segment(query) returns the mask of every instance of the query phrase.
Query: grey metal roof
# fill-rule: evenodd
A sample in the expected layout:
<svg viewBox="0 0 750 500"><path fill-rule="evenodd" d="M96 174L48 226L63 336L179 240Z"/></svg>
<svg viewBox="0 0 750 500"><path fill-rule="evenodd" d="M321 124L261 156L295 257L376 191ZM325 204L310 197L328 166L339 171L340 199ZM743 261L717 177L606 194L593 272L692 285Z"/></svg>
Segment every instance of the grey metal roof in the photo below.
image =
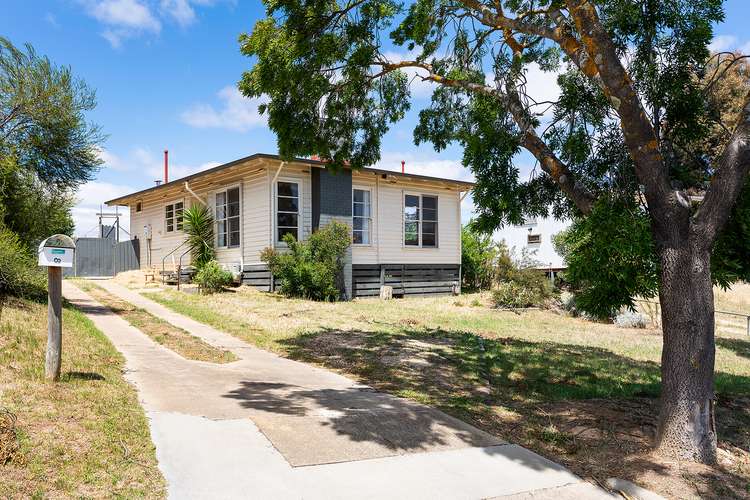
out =
<svg viewBox="0 0 750 500"><path fill-rule="evenodd" d="M160 190L180 185L181 183L213 174L243 163L257 159L265 159L283 161L283 158L278 155L262 153L257 153L252 155L245 157L168 182L126 195L121 196L105 202L108 205L125 205L124 200L145 195ZM414 174L364 167L361 171L407 178L432 181L447 182L465 187L469 189L475 185L471 182ZM304 158L294 158L288 161L303 163L324 168L328 162Z"/></svg>

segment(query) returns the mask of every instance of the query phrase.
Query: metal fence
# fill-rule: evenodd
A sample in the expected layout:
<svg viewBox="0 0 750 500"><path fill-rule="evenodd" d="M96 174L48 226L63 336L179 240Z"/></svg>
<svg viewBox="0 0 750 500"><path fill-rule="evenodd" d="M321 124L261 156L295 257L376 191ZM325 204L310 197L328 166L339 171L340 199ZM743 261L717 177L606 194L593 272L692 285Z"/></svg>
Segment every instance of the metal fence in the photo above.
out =
<svg viewBox="0 0 750 500"><path fill-rule="evenodd" d="M734 312L715 310L715 331L716 335L724 334L733 336L742 335L750 336L750 315ZM661 328L661 314L659 302L639 300L637 302L639 312L647 316L655 327Z"/></svg>
<svg viewBox="0 0 750 500"><path fill-rule="evenodd" d="M112 238L77 238L74 264L73 268L66 269L65 276L92 277L110 277L127 270L139 269L140 254L139 239L117 242Z"/></svg>

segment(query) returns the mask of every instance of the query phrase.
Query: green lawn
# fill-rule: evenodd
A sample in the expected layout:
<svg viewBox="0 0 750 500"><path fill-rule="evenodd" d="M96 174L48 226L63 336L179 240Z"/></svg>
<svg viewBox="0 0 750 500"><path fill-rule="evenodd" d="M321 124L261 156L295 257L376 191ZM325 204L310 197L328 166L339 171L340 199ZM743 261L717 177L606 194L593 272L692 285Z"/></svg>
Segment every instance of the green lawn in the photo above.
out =
<svg viewBox="0 0 750 500"><path fill-rule="evenodd" d="M146 418L134 388L123 379L124 360L102 333L81 313L66 306L63 313L63 339L62 378L57 384L44 380L44 361L46 345L46 304L11 299L3 309L0 321L0 407L16 416L15 432L0 433L0 450L7 451L6 464L0 463L0 498L164 498L165 484L158 468Z"/></svg>
<svg viewBox="0 0 750 500"><path fill-rule="evenodd" d="M168 307L271 351L347 373L377 388L437 407L514 442L518 442L568 466L581 475L602 480L613 475L634 479L669 496L728 496L746 491L750 470L750 406L750 342L744 337L723 337L717 342L716 385L719 397L718 414L721 446L736 458L730 468L711 468L711 474L679 472L669 481L655 478L667 466L649 454L660 387L659 365L662 343L660 331L624 329L545 311L510 312L491 308L487 295L475 294L458 297L416 298L388 301L372 299L341 303L317 303L261 293L244 288L208 297L171 290L144 294Z"/></svg>

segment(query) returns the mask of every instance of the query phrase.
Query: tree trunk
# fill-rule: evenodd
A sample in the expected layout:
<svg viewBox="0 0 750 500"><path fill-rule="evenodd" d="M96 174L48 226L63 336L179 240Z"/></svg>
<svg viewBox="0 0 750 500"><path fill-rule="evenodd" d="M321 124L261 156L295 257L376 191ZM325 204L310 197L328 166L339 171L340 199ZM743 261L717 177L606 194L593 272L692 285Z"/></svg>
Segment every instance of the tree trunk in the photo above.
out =
<svg viewBox="0 0 750 500"><path fill-rule="evenodd" d="M661 276L660 298L662 310L663 346L661 371L662 383L659 421L656 444L660 454L680 459L715 464L717 440L714 417L714 363L715 359L713 290L710 269L710 252L696 235L692 235L675 243L678 238L671 239L673 243L660 248Z"/></svg>

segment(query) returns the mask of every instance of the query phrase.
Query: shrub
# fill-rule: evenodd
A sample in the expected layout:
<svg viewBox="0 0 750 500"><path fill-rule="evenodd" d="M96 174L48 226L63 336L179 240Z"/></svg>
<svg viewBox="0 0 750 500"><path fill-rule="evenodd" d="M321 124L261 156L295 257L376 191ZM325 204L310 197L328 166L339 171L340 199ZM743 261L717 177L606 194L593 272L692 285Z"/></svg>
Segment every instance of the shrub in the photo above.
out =
<svg viewBox="0 0 750 500"><path fill-rule="evenodd" d="M274 277L280 278L281 286L279 291L286 296L307 298L314 300L338 300L344 287L343 278L343 261L351 241L350 228L346 225L335 221L325 227L315 232L305 241L299 242L290 234L285 235L283 240L288 247L288 251L278 251L269 247L264 251L261 257L269 266Z"/></svg>
<svg viewBox="0 0 750 500"><path fill-rule="evenodd" d="M494 274L494 266L500 251L497 243L493 242L491 235L484 234L475 229L472 223L463 227L461 235L462 247L461 267L463 287L468 290L474 290L489 289L492 285Z"/></svg>
<svg viewBox="0 0 750 500"><path fill-rule="evenodd" d="M568 266L563 276L576 296L576 307L593 317L608 320L616 315L623 306L630 308L634 307L634 297L652 298L657 294L659 281L659 265L654 246L649 218L642 208L626 202L603 199L596 204L591 214L584 218L574 220L570 227L554 236L556 250L565 258Z"/></svg>
<svg viewBox="0 0 750 500"><path fill-rule="evenodd" d="M637 312L629 310L625 310L614 317L614 323L617 327L624 328L646 328L647 322L645 316Z"/></svg>
<svg viewBox="0 0 750 500"><path fill-rule="evenodd" d="M204 264L194 277L193 281L199 285L204 293L213 293L221 291L224 287L230 285L233 278L230 272L222 268L216 260L210 260Z"/></svg>
<svg viewBox="0 0 750 500"><path fill-rule="evenodd" d="M35 256L31 254L15 233L3 227L0 231L0 300L4 300L5 296L15 296L42 299L46 293L46 280L44 271L38 267Z"/></svg>
<svg viewBox="0 0 750 500"><path fill-rule="evenodd" d="M554 295L554 290L542 273L538 272L530 272L535 270L528 269L520 272L517 279L499 283L493 291L492 297L496 307L514 308L535 307L544 307Z"/></svg>
<svg viewBox="0 0 750 500"><path fill-rule="evenodd" d="M183 227L187 236L187 240L191 253L193 264L197 270L201 270L206 264L215 258L214 241L214 233L213 229L214 221L210 210L207 206L201 205L194 205L183 211Z"/></svg>

